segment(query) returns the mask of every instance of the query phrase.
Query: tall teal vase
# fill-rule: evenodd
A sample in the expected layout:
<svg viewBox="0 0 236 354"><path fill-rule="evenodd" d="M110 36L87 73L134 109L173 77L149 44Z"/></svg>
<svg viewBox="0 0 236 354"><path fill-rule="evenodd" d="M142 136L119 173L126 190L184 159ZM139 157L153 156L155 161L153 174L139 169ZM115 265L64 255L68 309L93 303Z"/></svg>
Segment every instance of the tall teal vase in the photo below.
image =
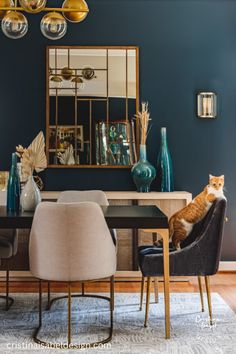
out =
<svg viewBox="0 0 236 354"><path fill-rule="evenodd" d="M12 161L11 168L9 176L7 191L7 211L10 212L18 212L20 209L20 180L17 165L17 156L14 152L12 155Z"/></svg>
<svg viewBox="0 0 236 354"><path fill-rule="evenodd" d="M147 161L146 152L146 145L140 145L140 158L138 162L134 165L131 171L132 176L138 192L150 192L150 187L153 180L155 179L156 175L156 171L154 167Z"/></svg>
<svg viewBox="0 0 236 354"><path fill-rule="evenodd" d="M171 155L168 147L167 138L166 128L162 126L161 131L161 143L157 164L157 180L160 192L169 192L174 191L174 186L173 169Z"/></svg>

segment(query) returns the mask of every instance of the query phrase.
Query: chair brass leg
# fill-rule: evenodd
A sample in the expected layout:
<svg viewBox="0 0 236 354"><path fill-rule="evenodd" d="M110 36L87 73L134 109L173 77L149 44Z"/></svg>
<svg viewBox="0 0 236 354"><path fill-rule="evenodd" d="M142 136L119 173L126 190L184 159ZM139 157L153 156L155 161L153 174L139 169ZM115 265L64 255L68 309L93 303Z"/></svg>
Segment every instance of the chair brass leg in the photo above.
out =
<svg viewBox="0 0 236 354"><path fill-rule="evenodd" d="M69 281L68 286L68 349L71 343L71 284Z"/></svg>
<svg viewBox="0 0 236 354"><path fill-rule="evenodd" d="M205 282L207 294L208 305L209 315L210 321L210 325L213 325L212 312L211 296L210 287L210 283L209 276L205 276Z"/></svg>
<svg viewBox="0 0 236 354"><path fill-rule="evenodd" d="M8 262L7 260L7 264L6 277L6 311L8 311L9 307L9 269Z"/></svg>
<svg viewBox="0 0 236 354"><path fill-rule="evenodd" d="M39 327L43 326L42 325L42 282L43 281L39 280Z"/></svg>
<svg viewBox="0 0 236 354"><path fill-rule="evenodd" d="M51 309L50 308L51 296L51 284L49 280L47 283L47 310Z"/></svg>
<svg viewBox="0 0 236 354"><path fill-rule="evenodd" d="M158 280L155 276L154 281L154 289L155 299L155 303L158 303L159 301L159 297L158 284Z"/></svg>
<svg viewBox="0 0 236 354"><path fill-rule="evenodd" d="M71 297L81 297L86 296L84 297L92 298L103 299L109 302L110 314L110 322L109 333L108 337L104 339L97 342L89 343L85 344L91 348L98 348L98 345L108 343L112 338L113 328L113 324L114 290L114 277L110 277L110 297L99 295L85 294L87 295L78 294L80 295L71 294L71 283L68 283L68 292L67 296L63 296L52 299L50 303L50 309L52 304L58 300L67 298L68 302L68 333L67 344L56 343L52 343L44 341L38 338L38 336L42 327L42 280L39 281L39 324L37 328L33 334L33 340L41 346L54 349L68 349L66 348L73 349L84 349L84 344L72 344L71 337L72 337L71 326Z"/></svg>
<svg viewBox="0 0 236 354"><path fill-rule="evenodd" d="M148 277L147 280L147 286L146 301L146 305L145 318L144 327L147 327L148 317L149 309L150 295L150 291L151 277Z"/></svg>
<svg viewBox="0 0 236 354"><path fill-rule="evenodd" d="M115 304L114 301L114 277L113 275L110 279L110 300L111 298L110 303L111 311L114 311Z"/></svg>
<svg viewBox="0 0 236 354"><path fill-rule="evenodd" d="M198 276L198 282L200 295L201 303L201 307L203 313L204 311L204 304L203 291L202 287L201 276Z"/></svg>
<svg viewBox="0 0 236 354"><path fill-rule="evenodd" d="M142 311L143 299L144 292L145 278L146 277L142 276L141 284L141 288L140 303L140 311Z"/></svg>
<svg viewBox="0 0 236 354"><path fill-rule="evenodd" d="M113 275L110 279L110 339L112 338L113 330L113 319L114 303L114 277Z"/></svg>
<svg viewBox="0 0 236 354"><path fill-rule="evenodd" d="M8 258L6 261L6 284L5 288L6 290L5 295L1 295L0 298L1 300L2 298L5 302L5 310L8 311L14 302L14 299L9 296L9 262Z"/></svg>

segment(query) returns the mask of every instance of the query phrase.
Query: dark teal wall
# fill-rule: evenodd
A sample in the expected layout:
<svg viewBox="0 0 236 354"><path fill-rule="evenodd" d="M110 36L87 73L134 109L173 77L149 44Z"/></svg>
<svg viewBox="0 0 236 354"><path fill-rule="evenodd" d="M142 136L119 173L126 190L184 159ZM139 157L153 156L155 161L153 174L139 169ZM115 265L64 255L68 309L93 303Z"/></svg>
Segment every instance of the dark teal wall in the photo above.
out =
<svg viewBox="0 0 236 354"><path fill-rule="evenodd" d="M236 260L236 184L235 152L236 148L236 1L196 0L177 1L141 0L88 0L91 11L86 21L77 26L70 23L66 37L55 44L60 45L140 45L140 69L141 99L149 101L153 122L148 144L149 159L155 164L159 145L159 132L161 125L168 128L169 145L173 156L176 189L189 191L196 195L207 182L208 174L225 174L229 208L228 212L229 222L226 227L223 255L223 260ZM40 15L29 17L30 30L26 37L18 41L9 40L0 32L0 170L9 169L10 155L17 143L27 145L40 129L45 129L45 47L54 43L41 36L39 29ZM90 188L101 188L107 190L128 190L134 189L129 170L79 170L47 170L44 176L46 188L52 190L71 188L83 189ZM216 120L199 120L195 114L195 93L199 90L215 90L219 95L219 114ZM48 0L51 6L53 1Z"/></svg>

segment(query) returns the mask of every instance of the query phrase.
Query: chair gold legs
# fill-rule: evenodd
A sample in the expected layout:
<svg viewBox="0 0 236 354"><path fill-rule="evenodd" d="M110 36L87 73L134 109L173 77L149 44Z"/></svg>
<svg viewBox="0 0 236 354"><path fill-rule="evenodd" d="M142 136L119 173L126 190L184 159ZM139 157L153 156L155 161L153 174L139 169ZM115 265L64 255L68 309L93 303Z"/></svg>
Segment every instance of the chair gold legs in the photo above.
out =
<svg viewBox="0 0 236 354"><path fill-rule="evenodd" d="M145 278L146 277L142 276L141 284L141 288L140 301L140 311L142 311L143 299L144 292Z"/></svg>
<svg viewBox="0 0 236 354"><path fill-rule="evenodd" d="M51 285L49 280L47 283L47 305L46 310L49 310L50 308L51 294Z"/></svg>
<svg viewBox="0 0 236 354"><path fill-rule="evenodd" d="M202 287L201 276L198 276L198 282L200 295L201 303L201 307L203 313L204 311L204 304L203 291Z"/></svg>
<svg viewBox="0 0 236 354"><path fill-rule="evenodd" d="M68 304L68 327L67 340L67 344L52 343L44 341L38 338L39 333L42 327L42 282L43 281L39 280L39 323L37 328L33 334L33 340L42 346L58 349L58 348L65 349L80 349L84 348L85 344L76 344L72 344L71 327L71 297L89 297L103 299L110 303L109 309L110 307L110 322L109 333L108 337L103 340L96 342L86 344L90 348L98 348L99 344L104 344L111 341L113 332L113 320L114 298L114 275L110 279L110 297L95 295L86 294L86 295L81 294L77 295L71 295L71 282L68 283L68 295L55 298L50 301L49 310L54 302L60 299L67 298Z"/></svg>
<svg viewBox="0 0 236 354"><path fill-rule="evenodd" d="M209 315L210 321L210 325L213 325L212 312L211 296L210 287L210 281L209 276L205 276L205 282L207 294L208 305Z"/></svg>
<svg viewBox="0 0 236 354"><path fill-rule="evenodd" d="M9 262L7 258L6 263L6 295L4 296L0 296L0 298L5 300L6 301L5 306L5 310L8 311L14 302L14 299L10 297L9 296Z"/></svg>
<svg viewBox="0 0 236 354"><path fill-rule="evenodd" d="M147 288L146 299L146 303L145 318L144 327L147 327L148 317L149 310L150 296L150 289L151 281L151 277L148 277L147 280Z"/></svg>
<svg viewBox="0 0 236 354"><path fill-rule="evenodd" d="M68 286L68 349L71 343L71 284L69 281Z"/></svg>

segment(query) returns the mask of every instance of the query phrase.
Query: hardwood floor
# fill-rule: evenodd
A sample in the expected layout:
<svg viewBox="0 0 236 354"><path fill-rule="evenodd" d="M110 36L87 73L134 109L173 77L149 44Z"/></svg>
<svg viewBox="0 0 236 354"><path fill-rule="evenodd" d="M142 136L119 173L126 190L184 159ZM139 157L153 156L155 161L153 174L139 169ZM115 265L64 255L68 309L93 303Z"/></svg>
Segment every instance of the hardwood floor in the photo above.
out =
<svg viewBox="0 0 236 354"><path fill-rule="evenodd" d="M211 282L211 291L219 293L221 296L234 311L236 314L236 273L228 273L220 273L210 278ZM197 277L188 277L188 281L183 281L171 282L170 288L171 292L198 292L198 284ZM10 293L18 293L37 292L38 288L38 283L35 281L23 280L25 281L12 281L10 285ZM115 292L140 292L140 281L137 279L125 279L117 278L115 285ZM97 283L88 283L84 286L87 292L109 292L109 285L105 280ZM51 292L66 292L66 284L56 283L51 283ZM80 284L75 283L72 288L74 292L79 292L81 288ZM5 284L2 280L0 283L0 292L5 292ZM163 284L160 280L159 285L159 291L163 293ZM46 292L47 286L45 282L44 289Z"/></svg>

